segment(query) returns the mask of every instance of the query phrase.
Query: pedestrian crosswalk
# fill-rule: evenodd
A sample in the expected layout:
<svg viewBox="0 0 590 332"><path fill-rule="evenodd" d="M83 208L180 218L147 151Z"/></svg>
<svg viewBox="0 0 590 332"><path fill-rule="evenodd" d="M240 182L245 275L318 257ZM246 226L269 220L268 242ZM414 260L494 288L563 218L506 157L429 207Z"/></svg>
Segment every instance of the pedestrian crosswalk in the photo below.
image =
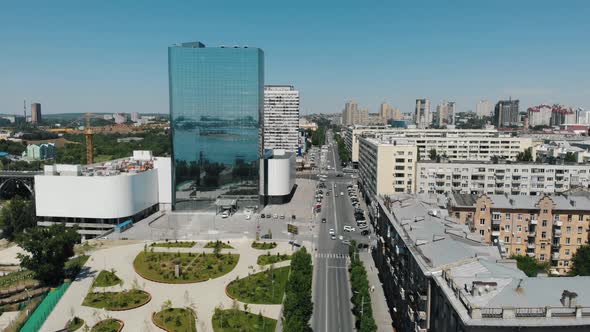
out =
<svg viewBox="0 0 590 332"><path fill-rule="evenodd" d="M331 259L329 258L336 259L348 259L349 257L349 255L348 254L330 253L316 253L315 256L315 258L324 258Z"/></svg>

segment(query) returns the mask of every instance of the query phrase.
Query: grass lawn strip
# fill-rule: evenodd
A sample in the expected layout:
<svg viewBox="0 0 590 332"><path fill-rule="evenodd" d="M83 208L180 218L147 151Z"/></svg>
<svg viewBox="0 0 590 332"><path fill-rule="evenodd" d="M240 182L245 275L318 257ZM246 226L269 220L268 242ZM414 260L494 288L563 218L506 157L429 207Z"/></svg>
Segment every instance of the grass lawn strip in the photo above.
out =
<svg viewBox="0 0 590 332"><path fill-rule="evenodd" d="M261 304L282 304L285 287L289 274L290 266L285 267L270 269L239 279L233 281L228 285L226 289L228 296L244 303Z"/></svg>
<svg viewBox="0 0 590 332"><path fill-rule="evenodd" d="M121 280L114 272L105 270L102 270L98 275L95 280L92 286L93 287L108 287L118 285L120 284Z"/></svg>
<svg viewBox="0 0 590 332"><path fill-rule="evenodd" d="M212 319L212 323L214 332L238 332L245 331L268 332L275 332L277 320L265 317L260 314L255 314L234 309L223 310L216 308Z"/></svg>
<svg viewBox="0 0 590 332"><path fill-rule="evenodd" d="M269 253L265 254L267 255L262 255L258 256L257 263L259 265L267 265L289 260L291 259L291 255L284 254L280 254L278 253L273 255Z"/></svg>
<svg viewBox="0 0 590 332"><path fill-rule="evenodd" d="M189 309L185 308L168 308L153 314L152 319L155 325L159 327L164 330L176 332L196 332L196 317L193 311Z"/></svg>
<svg viewBox="0 0 590 332"><path fill-rule="evenodd" d="M140 252L134 261L134 270L144 278L155 282L174 283L187 283L200 282L219 277L228 273L235 268L239 259L239 254L219 254L219 255L203 253L182 253ZM179 277L175 277L175 265L179 265L180 271Z"/></svg>
<svg viewBox="0 0 590 332"><path fill-rule="evenodd" d="M66 326L67 330L72 331L72 332L77 330L81 328L84 324L84 320L76 316L69 321L68 322Z"/></svg>
<svg viewBox="0 0 590 332"><path fill-rule="evenodd" d="M266 250L273 249L277 247L277 243L275 242L260 242L254 241L251 246L252 248L262 250Z"/></svg>
<svg viewBox="0 0 590 332"><path fill-rule="evenodd" d="M174 242L169 242L153 243L149 246L154 247L175 248L190 248L192 247L197 243L193 241L176 241Z"/></svg>
<svg viewBox="0 0 590 332"><path fill-rule="evenodd" d="M92 327L91 332L116 332L121 331L124 325L125 324L121 321L116 319L108 319L101 321Z"/></svg>
<svg viewBox="0 0 590 332"><path fill-rule="evenodd" d="M204 248L215 248L216 244L219 243L220 247L220 249L233 249L235 248L230 245L221 241L210 241L204 245Z"/></svg>
<svg viewBox="0 0 590 332"><path fill-rule="evenodd" d="M134 309L147 303L152 299L149 293L139 290L129 290L131 291L117 292L94 292L88 293L83 302L82 305L96 308L105 308L106 310L119 311Z"/></svg>

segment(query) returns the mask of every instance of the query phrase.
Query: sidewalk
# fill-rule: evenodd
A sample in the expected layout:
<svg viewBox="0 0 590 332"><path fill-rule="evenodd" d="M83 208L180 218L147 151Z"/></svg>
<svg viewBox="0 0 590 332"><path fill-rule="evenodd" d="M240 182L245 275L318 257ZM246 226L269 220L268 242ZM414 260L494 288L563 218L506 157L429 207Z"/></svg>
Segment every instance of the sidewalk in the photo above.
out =
<svg viewBox="0 0 590 332"><path fill-rule="evenodd" d="M386 301L385 295L379 279L377 270L370 252L363 251L358 254L366 269L369 285L374 286L374 291L370 292L371 298L371 302L374 319L378 327L377 332L390 332L393 330L392 325L392 321Z"/></svg>

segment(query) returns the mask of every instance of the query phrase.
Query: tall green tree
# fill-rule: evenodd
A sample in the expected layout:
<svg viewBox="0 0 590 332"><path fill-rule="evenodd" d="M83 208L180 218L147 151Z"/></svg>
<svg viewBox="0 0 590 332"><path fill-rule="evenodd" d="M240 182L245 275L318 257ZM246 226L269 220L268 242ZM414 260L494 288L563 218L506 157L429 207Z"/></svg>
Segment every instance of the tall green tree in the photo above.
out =
<svg viewBox="0 0 590 332"><path fill-rule="evenodd" d="M76 227L72 228L67 227L63 224L55 224L49 227L37 227L29 228L17 238L17 242L27 253L18 255L21 262L21 266L35 272L38 280L47 285L57 285L64 279L64 266L67 260L74 255L74 246L80 237Z"/></svg>
<svg viewBox="0 0 590 332"><path fill-rule="evenodd" d="M304 246L292 256L291 265L291 270L286 287L286 294L284 304L284 319L283 330L286 332L299 332L312 331L308 323L313 312L313 305L311 297L312 275L311 255L306 250Z"/></svg>
<svg viewBox="0 0 590 332"><path fill-rule="evenodd" d="M433 161L436 161L437 159L437 153L436 148L435 150L434 148L429 151L429 159Z"/></svg>
<svg viewBox="0 0 590 332"><path fill-rule="evenodd" d="M571 274L581 276L590 276L590 246L587 245L583 245L575 252L572 258L572 267Z"/></svg>
<svg viewBox="0 0 590 332"><path fill-rule="evenodd" d="M36 225L35 214L32 201L23 199L19 197L15 197L9 201L4 206L0 212L0 224L2 228L3 236L10 241L14 240L16 236L23 232L23 231Z"/></svg>

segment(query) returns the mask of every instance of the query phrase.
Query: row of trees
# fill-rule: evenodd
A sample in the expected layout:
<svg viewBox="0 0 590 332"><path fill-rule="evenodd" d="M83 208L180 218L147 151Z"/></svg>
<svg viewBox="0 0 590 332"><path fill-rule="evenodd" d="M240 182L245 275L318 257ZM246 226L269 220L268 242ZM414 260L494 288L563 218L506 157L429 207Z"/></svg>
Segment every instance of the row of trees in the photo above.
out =
<svg viewBox="0 0 590 332"><path fill-rule="evenodd" d="M356 317L356 327L359 332L373 332L377 330L377 326L373 317L370 294L369 291L369 284L366 270L358 255L358 250L356 245L356 241L352 241L349 251L351 259L350 272L350 276L352 292L353 313Z"/></svg>
<svg viewBox="0 0 590 332"><path fill-rule="evenodd" d="M62 224L58 224L47 227L36 226L34 205L31 200L26 200L16 197L6 203L0 212L0 225L3 237L15 242L28 253L18 255L22 267L34 272L37 279L46 285L52 286L61 283L65 274L64 268L65 264L74 254L74 246L79 240L80 236L77 232L77 228L69 228Z"/></svg>
<svg viewBox="0 0 590 332"><path fill-rule="evenodd" d="M590 245L581 245L573 255L571 261L571 265L570 276L590 276ZM540 272L549 273L551 266L548 262L539 262L533 257L522 255L512 255L511 258L517 260L517 267L529 277L535 277Z"/></svg>
<svg viewBox="0 0 590 332"><path fill-rule="evenodd" d="M312 267L311 256L304 246L300 250L293 254L291 262L291 270L286 287L285 294L283 318L283 331L288 332L299 332L312 331L309 323L313 310L313 305L311 296L312 284L312 276L313 272Z"/></svg>
<svg viewBox="0 0 590 332"><path fill-rule="evenodd" d="M341 163L346 163L350 162L351 158L350 154L347 148L343 138L339 135L335 135L335 139L338 145L338 151Z"/></svg>

